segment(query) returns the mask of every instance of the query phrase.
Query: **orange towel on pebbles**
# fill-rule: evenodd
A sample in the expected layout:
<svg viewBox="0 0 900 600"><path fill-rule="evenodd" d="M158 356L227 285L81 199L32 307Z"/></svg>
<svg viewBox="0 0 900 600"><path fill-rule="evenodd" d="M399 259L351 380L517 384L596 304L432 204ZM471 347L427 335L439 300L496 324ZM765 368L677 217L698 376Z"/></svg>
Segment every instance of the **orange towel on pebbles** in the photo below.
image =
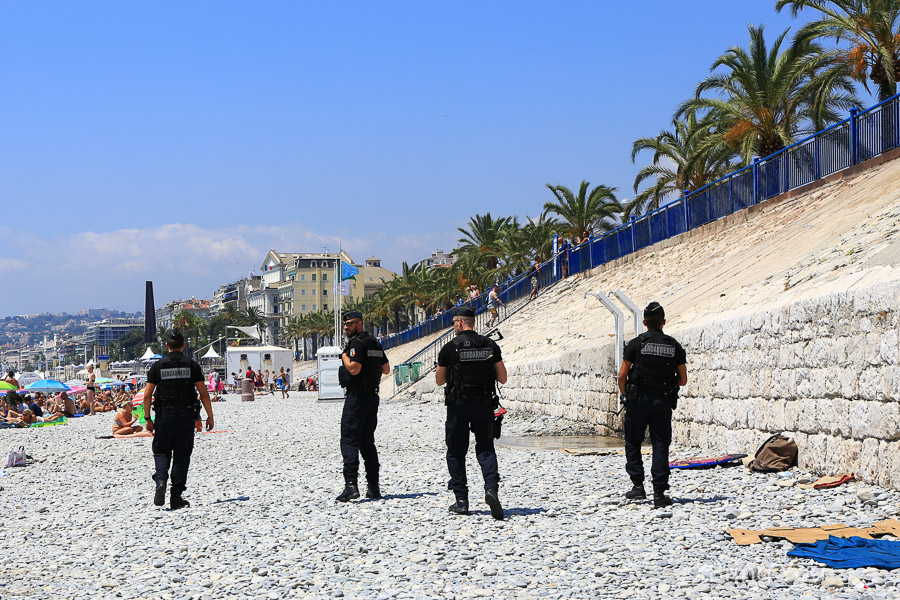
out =
<svg viewBox="0 0 900 600"><path fill-rule="evenodd" d="M846 538L854 536L868 538L884 535L900 536L900 521L893 519L887 519L867 528L858 528L837 524L808 528L797 528L781 527L764 530L731 529L726 531L738 545L748 545L762 542L761 536L766 536L771 538L786 539L794 543L812 543L819 540L827 539L831 536Z"/></svg>
<svg viewBox="0 0 900 600"><path fill-rule="evenodd" d="M805 489L820 489L836 487L854 479L856 475L852 473L850 474L843 474L835 476L824 476L813 482L808 484L798 484L798 487Z"/></svg>

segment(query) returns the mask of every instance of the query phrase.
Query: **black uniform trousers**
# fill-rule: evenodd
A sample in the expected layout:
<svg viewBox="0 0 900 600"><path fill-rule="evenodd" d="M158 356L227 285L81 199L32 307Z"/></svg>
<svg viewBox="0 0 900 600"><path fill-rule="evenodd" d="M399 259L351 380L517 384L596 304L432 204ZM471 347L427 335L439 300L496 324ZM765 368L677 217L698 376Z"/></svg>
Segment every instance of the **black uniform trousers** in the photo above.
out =
<svg viewBox="0 0 900 600"><path fill-rule="evenodd" d="M343 473L345 481L358 481L359 463L360 454L365 462L366 478L368 483L377 485L379 481L379 462L374 436L377 425L377 413L379 405L379 398L376 392L365 393L347 390L341 418L341 452L343 459Z"/></svg>
<svg viewBox="0 0 900 600"><path fill-rule="evenodd" d="M152 444L152 448L156 470L153 479L158 482L165 482L169 476L170 464L171 466L171 490L173 494L179 494L186 489L187 475L194 443L195 421L195 414L193 410L157 412L154 421L154 436Z"/></svg>
<svg viewBox="0 0 900 600"><path fill-rule="evenodd" d="M639 394L638 398L627 402L624 423L624 428L626 463L626 471L635 485L643 485L644 477L644 469L641 451L645 430L649 426L652 449L651 477L655 491L663 491L669 488L668 483L669 475L668 454L672 436L672 413L671 402L660 394Z"/></svg>
<svg viewBox="0 0 900 600"><path fill-rule="evenodd" d="M446 457L450 478L447 488L457 493L468 494L465 460L469 445L469 430L474 434L476 457L481 468L485 490L498 488L500 480L497 457L494 446L494 410L492 405L486 402L454 401L447 405L447 416L445 427L447 451Z"/></svg>

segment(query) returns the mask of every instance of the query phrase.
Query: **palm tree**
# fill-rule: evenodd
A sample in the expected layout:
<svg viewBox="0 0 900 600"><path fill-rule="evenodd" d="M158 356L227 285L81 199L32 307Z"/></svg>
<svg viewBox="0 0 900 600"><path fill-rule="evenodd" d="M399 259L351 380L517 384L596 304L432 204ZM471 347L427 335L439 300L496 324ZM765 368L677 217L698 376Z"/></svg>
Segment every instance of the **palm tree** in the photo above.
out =
<svg viewBox="0 0 900 600"><path fill-rule="evenodd" d="M672 130L663 130L654 138L640 138L633 143L631 158L633 163L640 152L650 150L653 154L652 163L642 168L634 179L635 198L625 206L623 220L627 221L631 215L644 213L658 208L667 197L679 194L686 189L696 190L724 176L733 170L734 151L724 143L706 144L716 134L715 121L708 117L698 121L696 112L691 111L682 119L673 119ZM652 183L639 192L639 186L650 178Z"/></svg>
<svg viewBox="0 0 900 600"><path fill-rule="evenodd" d="M489 212L484 215L477 214L469 220L467 229L457 228L464 235L459 240L459 252L468 253L473 253L483 259L484 267L488 269L496 268L498 259L496 255L502 236L503 227L509 222L509 217L502 217L494 220Z"/></svg>
<svg viewBox="0 0 900 600"><path fill-rule="evenodd" d="M859 106L846 64L835 64L831 55L809 39L797 39L782 51L788 30L784 31L769 48L766 43L763 26L749 25L750 43L748 50L734 45L715 61L710 70L722 67L726 71L712 74L697 85L695 97L679 106L676 118L684 116L693 111L707 115L715 121L717 133L700 145L699 150L721 142L740 152L746 164L750 163L754 155L765 157L791 144L797 135L814 132L839 119L844 111ZM703 97L704 92L715 92L719 97Z"/></svg>
<svg viewBox="0 0 900 600"><path fill-rule="evenodd" d="M588 192L590 185L588 181L582 180L577 196L567 187L560 185L553 186L547 182L546 186L554 195L557 201L544 203L544 215L551 214L557 214L563 221L564 237L573 237L580 236L585 230L590 234L610 230L613 225L607 220L623 210L615 195L616 188L609 187L604 185L598 185Z"/></svg>
<svg viewBox="0 0 900 600"><path fill-rule="evenodd" d="M821 17L803 27L798 34L798 38L804 37L833 39L838 43L846 39L849 47L838 51L839 59L850 66L850 76L862 84L868 92L868 80L878 87L879 102L896 94L897 81L900 76L900 0L776 0L776 8L779 12L786 7L790 8L792 16L796 17L802 9L807 8L820 12Z"/></svg>

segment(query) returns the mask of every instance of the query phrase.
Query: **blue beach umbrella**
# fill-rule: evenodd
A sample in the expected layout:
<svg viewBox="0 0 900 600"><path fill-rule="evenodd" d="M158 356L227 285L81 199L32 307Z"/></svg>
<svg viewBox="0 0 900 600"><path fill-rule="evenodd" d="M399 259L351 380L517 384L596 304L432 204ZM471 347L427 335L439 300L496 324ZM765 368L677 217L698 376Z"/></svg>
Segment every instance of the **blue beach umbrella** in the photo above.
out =
<svg viewBox="0 0 900 600"><path fill-rule="evenodd" d="M26 386L26 390L35 392L54 393L58 393L64 391L68 392L72 390L67 385L55 380L45 380L47 379L34 382Z"/></svg>

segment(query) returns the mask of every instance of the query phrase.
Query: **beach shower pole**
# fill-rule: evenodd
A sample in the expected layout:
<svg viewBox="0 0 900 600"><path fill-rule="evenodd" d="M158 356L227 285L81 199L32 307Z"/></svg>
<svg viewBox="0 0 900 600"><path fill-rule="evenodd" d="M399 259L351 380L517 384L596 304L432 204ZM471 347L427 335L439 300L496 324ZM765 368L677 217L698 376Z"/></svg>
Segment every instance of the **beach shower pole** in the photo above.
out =
<svg viewBox="0 0 900 600"><path fill-rule="evenodd" d="M637 337L641 332L641 312L637 305L627 296L623 290L617 289L611 293L620 300L633 315L634 331L634 336Z"/></svg>
<svg viewBox="0 0 900 600"><path fill-rule="evenodd" d="M600 290L594 293L586 292L584 295L585 299L588 295L596 297L606 309L610 311L614 316L615 338L615 356L614 375L618 375L618 370L623 358L624 330L623 320L624 316L621 310Z"/></svg>

